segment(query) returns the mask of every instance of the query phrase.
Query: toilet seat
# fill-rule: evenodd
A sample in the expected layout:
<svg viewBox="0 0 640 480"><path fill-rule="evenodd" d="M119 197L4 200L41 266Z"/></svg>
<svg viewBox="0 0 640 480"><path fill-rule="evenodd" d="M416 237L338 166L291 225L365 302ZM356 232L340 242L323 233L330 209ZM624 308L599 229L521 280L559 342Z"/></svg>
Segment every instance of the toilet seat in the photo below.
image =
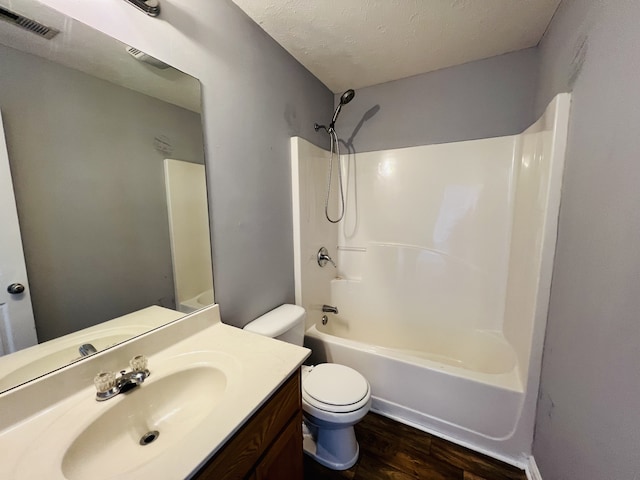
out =
<svg viewBox="0 0 640 480"><path fill-rule="evenodd" d="M325 363L316 366L308 371L302 380L302 399L311 406L323 411L335 413L346 413L356 411L367 405L370 400L370 388L366 379L357 371L344 365Z"/></svg>

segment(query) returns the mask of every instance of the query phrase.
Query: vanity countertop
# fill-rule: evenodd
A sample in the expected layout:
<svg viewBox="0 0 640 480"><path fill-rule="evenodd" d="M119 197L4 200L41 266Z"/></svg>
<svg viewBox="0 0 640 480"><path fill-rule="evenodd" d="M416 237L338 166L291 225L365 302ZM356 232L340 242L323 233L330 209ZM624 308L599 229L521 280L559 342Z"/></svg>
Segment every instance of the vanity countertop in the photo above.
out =
<svg viewBox="0 0 640 480"><path fill-rule="evenodd" d="M111 349L0 395L0 450L4 453L0 466L0 478L15 479L46 478L50 479L101 478L133 479L146 478L186 478L212 457L309 356L308 349L253 334L221 323L218 307L214 305ZM141 386L103 402L96 402L92 377L102 370L116 371L125 368L130 358L139 354L147 355L151 375ZM146 428L159 430L158 439L147 445L140 445L138 441Z"/></svg>

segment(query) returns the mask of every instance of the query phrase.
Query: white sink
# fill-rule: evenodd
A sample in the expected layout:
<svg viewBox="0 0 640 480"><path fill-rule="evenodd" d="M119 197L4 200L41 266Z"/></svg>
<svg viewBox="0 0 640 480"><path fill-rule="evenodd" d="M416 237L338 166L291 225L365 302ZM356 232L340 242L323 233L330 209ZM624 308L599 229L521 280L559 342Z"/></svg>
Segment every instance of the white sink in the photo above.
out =
<svg viewBox="0 0 640 480"><path fill-rule="evenodd" d="M152 383L151 377L143 384L125 394L106 401L115 403L95 419L79 434L63 456L62 471L67 479L107 478L117 477L144 464L180 442L212 412L220 402L225 393L227 385L227 374L221 369L210 366L195 366L163 377Z"/></svg>

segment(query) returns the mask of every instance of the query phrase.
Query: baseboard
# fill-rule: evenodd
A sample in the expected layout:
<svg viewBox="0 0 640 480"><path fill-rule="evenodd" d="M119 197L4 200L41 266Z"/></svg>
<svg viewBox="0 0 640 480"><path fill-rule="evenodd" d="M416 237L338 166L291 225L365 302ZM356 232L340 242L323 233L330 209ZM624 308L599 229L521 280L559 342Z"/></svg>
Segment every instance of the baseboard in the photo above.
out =
<svg viewBox="0 0 640 480"><path fill-rule="evenodd" d="M528 480L542 480L542 477L537 465L533 456L530 456L527 463L525 470L526 475Z"/></svg>

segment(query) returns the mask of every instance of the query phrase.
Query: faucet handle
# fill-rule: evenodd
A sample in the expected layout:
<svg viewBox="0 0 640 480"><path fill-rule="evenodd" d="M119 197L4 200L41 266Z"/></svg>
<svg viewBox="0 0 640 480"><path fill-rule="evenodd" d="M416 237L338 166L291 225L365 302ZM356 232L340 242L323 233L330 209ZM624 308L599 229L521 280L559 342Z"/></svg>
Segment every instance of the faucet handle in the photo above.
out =
<svg viewBox="0 0 640 480"><path fill-rule="evenodd" d="M324 267L329 261L334 267L334 268L338 268L337 267L335 263L331 258L328 253L328 251L325 247L321 247L317 254L317 262L320 267Z"/></svg>
<svg viewBox="0 0 640 480"><path fill-rule="evenodd" d="M116 374L113 372L99 372L94 379L94 384L96 388L96 398L98 401L102 401L112 397L117 394L116 379Z"/></svg>
<svg viewBox="0 0 640 480"><path fill-rule="evenodd" d="M94 380L94 384L98 392L106 392L115 386L116 378L116 374L113 372L100 372L95 376Z"/></svg>
<svg viewBox="0 0 640 480"><path fill-rule="evenodd" d="M137 355L130 360L130 367L132 371L137 372L148 372L148 359L143 355Z"/></svg>

